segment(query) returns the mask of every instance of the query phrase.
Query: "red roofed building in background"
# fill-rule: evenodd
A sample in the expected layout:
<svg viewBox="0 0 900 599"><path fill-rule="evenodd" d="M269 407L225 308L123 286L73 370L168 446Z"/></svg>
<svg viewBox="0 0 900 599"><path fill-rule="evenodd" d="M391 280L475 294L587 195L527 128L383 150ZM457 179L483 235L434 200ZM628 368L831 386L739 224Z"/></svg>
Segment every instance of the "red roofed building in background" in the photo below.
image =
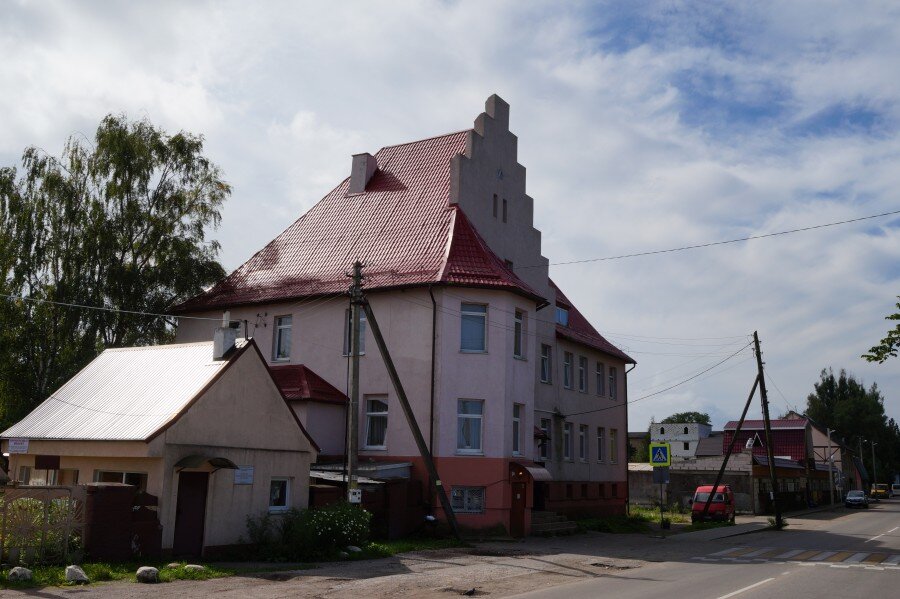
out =
<svg viewBox="0 0 900 599"><path fill-rule="evenodd" d="M356 260L363 262L363 287L381 328L460 524L474 529L504 525L514 536L551 527L546 511L581 514L624 513L626 497L626 366L635 362L601 336L548 277L548 261L541 253L541 234L533 224L533 201L525 191L525 168L517 162L517 138L509 130L509 105L494 94L471 129L353 156L349 177L234 272L206 292L175 308L179 314L237 320L260 347L270 349L269 361L276 369L284 391L297 395L295 405L317 406L318 413L299 414L311 435L334 461L340 461L345 432L340 414L346 404L316 400L316 390L331 399L347 389L349 281L346 275ZM377 350L363 323L359 444L361 461L412 463L412 477L427 484L427 476ZM209 338L214 321L182 319L177 332L179 342ZM326 407L334 413L329 419L322 416Z"/></svg>

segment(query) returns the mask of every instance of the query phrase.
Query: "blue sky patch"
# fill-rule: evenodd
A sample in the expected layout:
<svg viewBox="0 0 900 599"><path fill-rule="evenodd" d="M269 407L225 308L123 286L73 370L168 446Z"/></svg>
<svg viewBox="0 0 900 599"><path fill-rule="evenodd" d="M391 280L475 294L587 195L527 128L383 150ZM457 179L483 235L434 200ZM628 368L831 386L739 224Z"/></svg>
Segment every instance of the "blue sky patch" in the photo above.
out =
<svg viewBox="0 0 900 599"><path fill-rule="evenodd" d="M790 127L788 132L793 135L815 137L851 135L861 135L877 136L886 133L889 128L888 120L885 114L873 108L859 104L837 103L823 109Z"/></svg>

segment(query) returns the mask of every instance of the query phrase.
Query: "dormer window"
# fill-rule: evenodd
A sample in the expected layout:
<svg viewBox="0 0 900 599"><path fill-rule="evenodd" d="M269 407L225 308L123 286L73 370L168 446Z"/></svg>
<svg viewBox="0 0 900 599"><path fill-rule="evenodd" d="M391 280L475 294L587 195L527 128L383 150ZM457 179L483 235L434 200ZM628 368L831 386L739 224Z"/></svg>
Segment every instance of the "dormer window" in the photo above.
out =
<svg viewBox="0 0 900 599"><path fill-rule="evenodd" d="M556 322L563 326L568 326L569 320L569 314L568 309L558 306L556 306Z"/></svg>

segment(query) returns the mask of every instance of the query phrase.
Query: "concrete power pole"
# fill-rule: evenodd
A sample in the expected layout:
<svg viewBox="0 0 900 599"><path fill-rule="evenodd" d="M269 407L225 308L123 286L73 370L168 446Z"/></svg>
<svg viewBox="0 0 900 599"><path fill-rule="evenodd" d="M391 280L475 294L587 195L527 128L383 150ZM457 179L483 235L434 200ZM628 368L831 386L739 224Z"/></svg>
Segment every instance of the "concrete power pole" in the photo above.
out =
<svg viewBox="0 0 900 599"><path fill-rule="evenodd" d="M351 305L350 314L350 341L349 345L350 361L350 392L347 416L347 482L347 501L351 503L361 503L361 498L358 483L357 466L358 468L359 420L359 371L361 306L363 302L362 285L362 262L355 261L352 274L347 274L352 278L353 282L350 288Z"/></svg>
<svg viewBox="0 0 900 599"><path fill-rule="evenodd" d="M772 504L775 517L775 526L777 530L783 528L783 523L782 516L778 500L778 490L774 459L774 451L771 428L769 409L759 338L755 330L753 335L758 368L758 376L765 430L767 453L772 491Z"/></svg>
<svg viewBox="0 0 900 599"><path fill-rule="evenodd" d="M833 462L834 464L831 442L831 435L834 431L828 427L827 429L828 444L827 455L829 470L829 475L830 503L834 505L834 489L835 485L834 483Z"/></svg>

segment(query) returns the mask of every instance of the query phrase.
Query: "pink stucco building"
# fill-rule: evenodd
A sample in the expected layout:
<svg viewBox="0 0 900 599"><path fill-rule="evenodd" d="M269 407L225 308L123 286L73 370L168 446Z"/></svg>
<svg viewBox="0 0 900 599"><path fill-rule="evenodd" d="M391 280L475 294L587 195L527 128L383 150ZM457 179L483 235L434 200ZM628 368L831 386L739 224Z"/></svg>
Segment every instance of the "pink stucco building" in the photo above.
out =
<svg viewBox="0 0 900 599"><path fill-rule="evenodd" d="M236 320L261 348L268 348L271 367L300 366L340 392L347 392L348 271L357 259L364 263L364 287L461 524L475 528L502 525L517 535L530 530L533 509L575 513L623 513L627 491L626 369L635 361L603 338L548 276L548 260L541 254L541 234L533 225L533 200L525 192L525 168L517 162L517 138L509 130L509 105L494 94L471 129L353 156L350 176L231 275L206 292L178 307L179 314ZM361 358L360 460L412 462L413 478L428 480L373 339L363 334L365 355ZM294 407L323 452L336 458L344 451L342 403L310 393ZM177 333L178 341L208 340L215 322L181 318Z"/></svg>

